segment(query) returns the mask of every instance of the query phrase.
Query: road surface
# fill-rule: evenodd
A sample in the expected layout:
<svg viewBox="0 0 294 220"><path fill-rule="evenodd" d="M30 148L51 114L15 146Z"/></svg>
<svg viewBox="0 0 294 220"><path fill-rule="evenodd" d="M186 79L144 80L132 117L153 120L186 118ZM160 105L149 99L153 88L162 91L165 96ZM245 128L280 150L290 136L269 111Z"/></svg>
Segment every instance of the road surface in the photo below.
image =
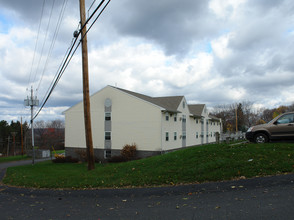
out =
<svg viewBox="0 0 294 220"><path fill-rule="evenodd" d="M294 174L277 176L212 183L197 184L169 187L121 189L68 190L28 189L24 188L10 187L3 185L0 186L0 209L1 219L93 219L97 220L112 219L239 219L294 219Z"/></svg>

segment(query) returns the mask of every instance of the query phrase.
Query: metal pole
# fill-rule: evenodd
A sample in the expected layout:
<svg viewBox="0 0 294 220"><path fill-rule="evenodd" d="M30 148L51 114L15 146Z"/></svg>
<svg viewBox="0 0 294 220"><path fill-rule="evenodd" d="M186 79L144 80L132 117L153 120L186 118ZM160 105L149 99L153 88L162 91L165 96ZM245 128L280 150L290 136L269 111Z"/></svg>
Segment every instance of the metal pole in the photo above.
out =
<svg viewBox="0 0 294 220"><path fill-rule="evenodd" d="M33 89L31 86L31 101L30 99L31 103L30 102L31 106L31 123L32 139L32 149L33 153L32 162L33 166L35 163L35 156L34 141L34 133L33 118L33 112L34 102L33 93Z"/></svg>
<svg viewBox="0 0 294 220"><path fill-rule="evenodd" d="M22 121L22 116L21 119L21 151L22 157L24 153L23 148L23 134Z"/></svg>
<svg viewBox="0 0 294 220"><path fill-rule="evenodd" d="M85 0L81 0L79 1L80 5L80 11L81 27L83 27L81 31L82 45L82 59L83 81L83 91L84 113L85 132L86 140L87 153L88 165L88 170L91 170L95 168L94 154L93 147L92 136L91 123L90 106L89 87L88 66L88 54L87 45L86 24L85 26L86 19L85 4Z"/></svg>

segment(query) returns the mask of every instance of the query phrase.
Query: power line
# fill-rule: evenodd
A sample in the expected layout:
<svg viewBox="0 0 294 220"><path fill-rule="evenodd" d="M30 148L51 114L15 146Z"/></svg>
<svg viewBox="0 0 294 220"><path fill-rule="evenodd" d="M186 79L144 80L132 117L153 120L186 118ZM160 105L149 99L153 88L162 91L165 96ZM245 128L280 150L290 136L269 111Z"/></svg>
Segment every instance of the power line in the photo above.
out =
<svg viewBox="0 0 294 220"><path fill-rule="evenodd" d="M103 12L111 0L108 0L107 4L106 4L97 16L90 26L90 28L86 31L85 35L81 37L81 39L78 44L75 48L73 51L73 49L77 41L79 34L80 36L81 31L86 25L90 20L103 4L105 0L102 0L91 15L87 20L85 23L77 33L75 31L75 39L72 43L70 47L69 51L66 56L66 57L62 63L61 68L58 69L54 82L52 80L52 82L48 90L47 91L47 97L42 100L42 104L41 106L35 115L32 120L34 120L39 114L47 102L50 96L57 85L61 77L65 71L69 64L76 51L81 43L82 40L86 35Z"/></svg>
<svg viewBox="0 0 294 220"><path fill-rule="evenodd" d="M39 25L38 30L36 41L35 46L33 58L30 72L28 84L30 84L31 76L34 62L35 58L36 51L38 43L39 36L41 27L41 25L43 17L44 8L45 4L45 0L43 0L43 3L41 13L41 17Z"/></svg>
<svg viewBox="0 0 294 220"><path fill-rule="evenodd" d="M88 14L89 16L89 12L93 6L95 4L96 0L94 0L90 6L88 10Z"/></svg>
<svg viewBox="0 0 294 220"><path fill-rule="evenodd" d="M58 19L54 34L51 45L50 46L47 57L42 73L37 89L37 91L38 91L44 75L46 69L48 64L49 59L51 56L52 51L55 45L55 44L60 27L62 22L65 10L67 3L68 0L64 0L63 3L59 16L59 19Z"/></svg>
<svg viewBox="0 0 294 220"><path fill-rule="evenodd" d="M52 15L55 2L55 0L53 0L53 1L50 14L46 30L46 32L42 47L39 60L37 66L35 74L33 81L34 82L36 78L36 76L38 73L39 66L43 56L43 51L47 40L48 32L50 26Z"/></svg>

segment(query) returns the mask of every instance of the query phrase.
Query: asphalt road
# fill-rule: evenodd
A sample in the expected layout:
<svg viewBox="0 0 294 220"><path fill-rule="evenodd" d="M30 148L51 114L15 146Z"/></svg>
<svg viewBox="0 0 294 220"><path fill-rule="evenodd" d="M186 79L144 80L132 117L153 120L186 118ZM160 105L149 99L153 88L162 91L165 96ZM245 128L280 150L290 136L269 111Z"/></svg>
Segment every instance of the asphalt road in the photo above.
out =
<svg viewBox="0 0 294 220"><path fill-rule="evenodd" d="M0 185L0 219L102 219L209 219L294 219L294 174L278 176L258 178L233 181L166 187L126 189L107 189L85 190L50 190L30 189L11 187Z"/></svg>

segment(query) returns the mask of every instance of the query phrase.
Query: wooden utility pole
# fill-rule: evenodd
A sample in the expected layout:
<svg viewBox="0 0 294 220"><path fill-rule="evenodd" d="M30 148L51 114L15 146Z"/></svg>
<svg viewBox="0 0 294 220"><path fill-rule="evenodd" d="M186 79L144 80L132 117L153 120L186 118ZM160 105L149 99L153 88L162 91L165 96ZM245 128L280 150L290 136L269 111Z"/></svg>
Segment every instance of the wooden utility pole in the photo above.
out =
<svg viewBox="0 0 294 220"><path fill-rule="evenodd" d="M13 145L12 150L13 156L15 156L15 137L17 133L18 132L11 132L13 139L13 143L12 147Z"/></svg>
<svg viewBox="0 0 294 220"><path fill-rule="evenodd" d="M238 132L238 114L237 116L238 112L237 114L238 105L235 110L236 120L236 132Z"/></svg>
<svg viewBox="0 0 294 220"><path fill-rule="evenodd" d="M9 156L9 148L10 140L10 136L8 136L8 140L7 151L7 156Z"/></svg>
<svg viewBox="0 0 294 220"><path fill-rule="evenodd" d="M88 166L88 170L91 170L95 168L94 154L92 138L91 122L90 107L89 86L88 65L88 58L87 41L87 37L86 33L87 29L85 24L86 20L85 0L79 0L80 6L80 10L81 27L81 32L82 54L82 59L83 81L83 92L84 114L85 132L86 140L87 154Z"/></svg>

